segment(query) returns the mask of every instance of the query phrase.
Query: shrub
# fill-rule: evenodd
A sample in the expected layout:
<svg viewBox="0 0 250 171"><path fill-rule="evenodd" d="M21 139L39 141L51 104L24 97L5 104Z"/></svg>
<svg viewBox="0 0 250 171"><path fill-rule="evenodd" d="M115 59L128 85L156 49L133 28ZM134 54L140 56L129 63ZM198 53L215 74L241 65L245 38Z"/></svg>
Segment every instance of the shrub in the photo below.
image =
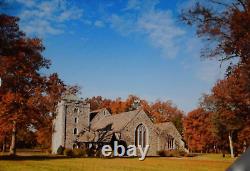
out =
<svg viewBox="0 0 250 171"><path fill-rule="evenodd" d="M193 153L187 153L186 152L185 157L194 157L199 156L197 154Z"/></svg>
<svg viewBox="0 0 250 171"><path fill-rule="evenodd" d="M162 157L166 157L165 152L165 150L161 150L157 152L158 155Z"/></svg>
<svg viewBox="0 0 250 171"><path fill-rule="evenodd" d="M102 154L101 150L99 148L97 151L96 149L95 156L96 157L104 157Z"/></svg>
<svg viewBox="0 0 250 171"><path fill-rule="evenodd" d="M91 148L90 149L86 149L87 156L90 157L95 157L95 152L96 154L95 149Z"/></svg>
<svg viewBox="0 0 250 171"><path fill-rule="evenodd" d="M64 155L68 157L73 157L73 150L71 149L66 148L64 151Z"/></svg>
<svg viewBox="0 0 250 171"><path fill-rule="evenodd" d="M52 150L51 149L47 149L46 152L47 154L51 154L52 152Z"/></svg>
<svg viewBox="0 0 250 171"><path fill-rule="evenodd" d="M57 150L57 154L59 155L63 155L64 153L65 148L63 146L59 146L59 148Z"/></svg>
<svg viewBox="0 0 250 171"><path fill-rule="evenodd" d="M179 151L179 155L182 157L186 156L187 154L188 153L182 150L177 150Z"/></svg>
<svg viewBox="0 0 250 171"><path fill-rule="evenodd" d="M78 148L74 148L76 149L73 149L73 157L85 157L87 153L85 149Z"/></svg>
<svg viewBox="0 0 250 171"><path fill-rule="evenodd" d="M184 157L186 154L186 152L182 150L160 150L159 152L158 150L158 155L162 157Z"/></svg>

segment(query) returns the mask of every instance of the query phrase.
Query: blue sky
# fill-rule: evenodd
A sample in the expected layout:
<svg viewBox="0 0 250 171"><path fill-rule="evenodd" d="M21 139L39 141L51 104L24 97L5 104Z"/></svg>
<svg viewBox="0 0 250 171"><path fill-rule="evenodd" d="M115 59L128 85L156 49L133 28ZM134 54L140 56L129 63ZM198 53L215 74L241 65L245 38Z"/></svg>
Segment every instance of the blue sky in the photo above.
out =
<svg viewBox="0 0 250 171"><path fill-rule="evenodd" d="M194 1L172 0L80 0L71 1L59 0L42 1L33 0L8 0L11 7L3 11L10 14L19 16L21 29L25 31L29 36L36 36L43 39L45 47L44 56L52 60L52 66L49 72L57 72L62 79L68 84L77 84L82 87L82 97L88 97L100 95L109 98L113 98L120 97L125 98L130 94L134 94L152 102L157 99L162 100L171 100L181 109L187 112L195 108L202 93L208 93L215 81L223 76L224 69L219 67L220 63L217 61L201 60L199 56L204 43L196 37L194 28L189 27L180 22L178 16L182 8L188 8Z"/></svg>

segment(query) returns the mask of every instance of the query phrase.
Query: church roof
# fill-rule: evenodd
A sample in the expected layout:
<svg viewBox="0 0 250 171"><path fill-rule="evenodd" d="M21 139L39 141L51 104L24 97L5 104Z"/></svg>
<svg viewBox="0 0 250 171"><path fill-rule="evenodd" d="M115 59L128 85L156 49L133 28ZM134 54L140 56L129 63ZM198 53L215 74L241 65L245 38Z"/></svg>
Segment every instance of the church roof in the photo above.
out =
<svg viewBox="0 0 250 171"><path fill-rule="evenodd" d="M158 123L154 125L161 130L165 130L173 127L174 126L172 122L165 122L161 123Z"/></svg>
<svg viewBox="0 0 250 171"><path fill-rule="evenodd" d="M100 116L99 118L98 115L103 115L101 116L106 117L110 115L111 115L109 111L105 108L100 109L94 110L90 112L90 117L89 115L90 119L89 117L91 123L95 122L100 120ZM102 117L101 118L102 120Z"/></svg>
<svg viewBox="0 0 250 171"><path fill-rule="evenodd" d="M141 110L133 110L135 111L126 112L109 116L106 117L94 123L93 124L91 127L92 130L101 130L107 128L109 126L112 132L118 132L126 126Z"/></svg>
<svg viewBox="0 0 250 171"><path fill-rule="evenodd" d="M165 133L167 132L171 135L175 137L177 137L181 138L181 135L180 134L173 123L171 122L162 122L164 123L160 123L154 124L160 133Z"/></svg>
<svg viewBox="0 0 250 171"><path fill-rule="evenodd" d="M90 111L90 113L97 113L101 112L101 111L106 109L107 108L103 108L99 109Z"/></svg>

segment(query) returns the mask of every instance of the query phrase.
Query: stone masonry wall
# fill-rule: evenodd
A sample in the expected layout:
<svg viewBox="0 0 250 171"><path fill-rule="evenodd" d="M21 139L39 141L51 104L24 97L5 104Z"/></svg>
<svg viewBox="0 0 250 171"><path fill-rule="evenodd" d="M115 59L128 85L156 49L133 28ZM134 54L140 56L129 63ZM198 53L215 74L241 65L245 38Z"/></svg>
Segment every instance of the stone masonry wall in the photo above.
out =
<svg viewBox="0 0 250 171"><path fill-rule="evenodd" d="M159 137L157 133L153 123L152 122L149 118L144 111L140 111L136 116L121 132L121 139L126 141L127 145L135 145L135 132L138 125L142 124L146 127L148 139L149 146L148 156L156 156L157 154L158 149Z"/></svg>
<svg viewBox="0 0 250 171"><path fill-rule="evenodd" d="M64 146L65 132L65 111L64 106L65 108L64 101L63 101L59 103L57 109L57 115L53 122L52 142L52 147L51 147L53 155L54 154L56 154L59 146Z"/></svg>
<svg viewBox="0 0 250 171"><path fill-rule="evenodd" d="M67 148L73 148L74 141L76 140L78 134L85 129L89 127L89 118L90 108L89 104L86 104L82 102L70 102L66 103L66 127L65 146ZM77 130L77 134L74 134L74 129L76 128Z"/></svg>

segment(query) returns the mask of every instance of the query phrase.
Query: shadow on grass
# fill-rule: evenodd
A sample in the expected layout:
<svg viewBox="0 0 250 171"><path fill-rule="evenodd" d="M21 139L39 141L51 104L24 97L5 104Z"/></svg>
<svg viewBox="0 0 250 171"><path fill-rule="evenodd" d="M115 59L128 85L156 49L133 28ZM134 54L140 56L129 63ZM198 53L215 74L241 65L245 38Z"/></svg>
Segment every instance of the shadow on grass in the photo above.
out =
<svg viewBox="0 0 250 171"><path fill-rule="evenodd" d="M0 161L3 160L18 161L31 160L35 161L50 160L67 159L72 159L75 157L69 157L61 155L42 154L37 154L33 152L33 154L25 153L14 156L11 156L6 154L2 154L2 156L0 152ZM156 156L147 156L147 158L187 158L185 157L191 158L199 156L200 155L191 155L189 156L182 156L176 157ZM91 158L108 159L115 159L119 158L128 159L134 159L139 157L126 157L128 156L120 157L104 157L106 158L100 157L96 157L90 156L85 158ZM75 158L77 158L76 156Z"/></svg>
<svg viewBox="0 0 250 171"><path fill-rule="evenodd" d="M66 159L69 158L65 156L47 155L35 155L19 156L21 155L14 156L6 155L2 155L1 157L0 155L0 160L11 160L15 161L30 160L49 160L62 159Z"/></svg>

